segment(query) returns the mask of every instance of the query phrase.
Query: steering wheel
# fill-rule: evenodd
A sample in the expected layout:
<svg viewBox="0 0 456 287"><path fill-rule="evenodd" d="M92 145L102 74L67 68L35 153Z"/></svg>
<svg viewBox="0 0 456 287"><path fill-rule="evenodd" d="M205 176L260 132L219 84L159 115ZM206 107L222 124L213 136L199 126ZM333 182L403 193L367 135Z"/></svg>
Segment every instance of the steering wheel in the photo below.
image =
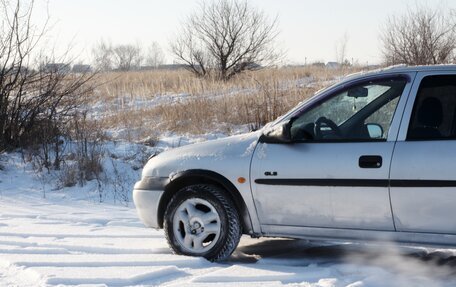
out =
<svg viewBox="0 0 456 287"><path fill-rule="evenodd" d="M323 138L323 134L321 129L323 125L331 129L332 133L339 138L342 136L341 132L339 128L336 123L335 123L331 120L327 118L322 116L316 120L314 128L315 139L321 139Z"/></svg>

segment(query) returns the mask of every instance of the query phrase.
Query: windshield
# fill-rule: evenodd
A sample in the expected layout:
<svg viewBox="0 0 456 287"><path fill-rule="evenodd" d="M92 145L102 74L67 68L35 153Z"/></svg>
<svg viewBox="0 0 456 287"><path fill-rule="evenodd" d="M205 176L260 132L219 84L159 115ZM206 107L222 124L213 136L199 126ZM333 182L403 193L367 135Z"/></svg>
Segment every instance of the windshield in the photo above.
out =
<svg viewBox="0 0 456 287"><path fill-rule="evenodd" d="M306 113L296 121L298 122L315 122L319 118L324 116L326 117L330 117L332 121L338 125L340 125L378 97L388 91L392 87L381 85L369 85L364 87L367 89L367 96L363 97L351 97L348 95L348 91L343 92L336 96L330 99Z"/></svg>
<svg viewBox="0 0 456 287"><path fill-rule="evenodd" d="M268 123L263 127L263 129L267 129L278 123L284 119L296 113L304 105L308 102L314 99L320 95L333 88L339 84L340 83L336 83L324 88L319 90L312 96L302 101L297 104L291 109L286 113L280 116L276 119L275 120Z"/></svg>

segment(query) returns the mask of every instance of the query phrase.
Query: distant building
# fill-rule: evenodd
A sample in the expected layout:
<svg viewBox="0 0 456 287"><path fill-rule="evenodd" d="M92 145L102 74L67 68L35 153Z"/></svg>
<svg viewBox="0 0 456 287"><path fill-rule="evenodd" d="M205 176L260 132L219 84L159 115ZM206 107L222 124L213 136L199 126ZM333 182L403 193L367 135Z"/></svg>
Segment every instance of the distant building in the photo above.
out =
<svg viewBox="0 0 456 287"><path fill-rule="evenodd" d="M68 73L71 71L71 67L69 64L61 63L49 63L42 67L42 71L50 73Z"/></svg>
<svg viewBox="0 0 456 287"><path fill-rule="evenodd" d="M72 72L75 73L85 73L92 72L92 67L90 65L82 64L75 64L72 69Z"/></svg>
<svg viewBox="0 0 456 287"><path fill-rule="evenodd" d="M163 64L165 65L151 66L142 66L138 69L142 71L153 70L173 70L184 69L188 67L187 65L179 64Z"/></svg>
<svg viewBox="0 0 456 287"><path fill-rule="evenodd" d="M322 62L315 62L311 64L313 65L311 66L321 67L325 67L325 64Z"/></svg>
<svg viewBox="0 0 456 287"><path fill-rule="evenodd" d="M241 64L246 64L246 70L258 70L263 68L260 64L253 62L246 62L248 63L243 63Z"/></svg>
<svg viewBox="0 0 456 287"><path fill-rule="evenodd" d="M325 66L328 68L334 68L332 69L339 68L340 68L341 64L337 62L327 62Z"/></svg>
<svg viewBox="0 0 456 287"><path fill-rule="evenodd" d="M169 70L175 70L184 69L188 68L188 65L180 64L166 64L162 65L160 65L156 68L158 69Z"/></svg>
<svg viewBox="0 0 456 287"><path fill-rule="evenodd" d="M9 75L14 75L18 73L22 75L30 74L31 73L35 72L35 70L29 68L24 66L20 66L22 67L14 67L10 70L8 72Z"/></svg>

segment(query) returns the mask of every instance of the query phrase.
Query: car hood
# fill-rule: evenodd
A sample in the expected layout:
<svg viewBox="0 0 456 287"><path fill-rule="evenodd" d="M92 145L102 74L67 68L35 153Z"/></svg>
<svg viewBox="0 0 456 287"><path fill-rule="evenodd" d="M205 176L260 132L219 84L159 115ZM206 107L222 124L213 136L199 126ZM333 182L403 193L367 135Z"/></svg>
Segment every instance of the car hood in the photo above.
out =
<svg viewBox="0 0 456 287"><path fill-rule="evenodd" d="M260 131L250 133L244 134L188 145L163 152L149 160L143 170L142 176L155 177L170 177L179 172L191 169L204 169L226 174L230 168L248 171L251 159L261 133Z"/></svg>

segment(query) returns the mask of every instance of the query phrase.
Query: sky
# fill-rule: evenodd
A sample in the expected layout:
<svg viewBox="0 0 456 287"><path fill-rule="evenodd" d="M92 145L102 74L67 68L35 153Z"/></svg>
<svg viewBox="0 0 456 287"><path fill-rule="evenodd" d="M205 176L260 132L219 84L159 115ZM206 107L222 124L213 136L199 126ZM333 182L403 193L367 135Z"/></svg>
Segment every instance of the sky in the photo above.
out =
<svg viewBox="0 0 456 287"><path fill-rule="evenodd" d="M272 18L279 16L278 29L280 33L277 40L279 47L286 52L286 62L293 64L303 64L318 61L327 62L336 60L336 45L346 36L346 56L349 60L364 64L377 64L381 62L381 43L379 36L389 15L400 15L407 11L408 7L413 7L418 3L423 3L429 7L443 6L456 9L456 0L374 0L248 0L255 9L259 9ZM40 24L49 16L50 28L45 39L46 49L53 49L59 53L71 47L72 54L86 62L90 61L92 47L102 39L115 44L140 44L145 47L156 41L165 52L167 63L172 63L174 59L169 51L169 45L186 16L197 11L200 0L36 0L34 20Z"/></svg>

